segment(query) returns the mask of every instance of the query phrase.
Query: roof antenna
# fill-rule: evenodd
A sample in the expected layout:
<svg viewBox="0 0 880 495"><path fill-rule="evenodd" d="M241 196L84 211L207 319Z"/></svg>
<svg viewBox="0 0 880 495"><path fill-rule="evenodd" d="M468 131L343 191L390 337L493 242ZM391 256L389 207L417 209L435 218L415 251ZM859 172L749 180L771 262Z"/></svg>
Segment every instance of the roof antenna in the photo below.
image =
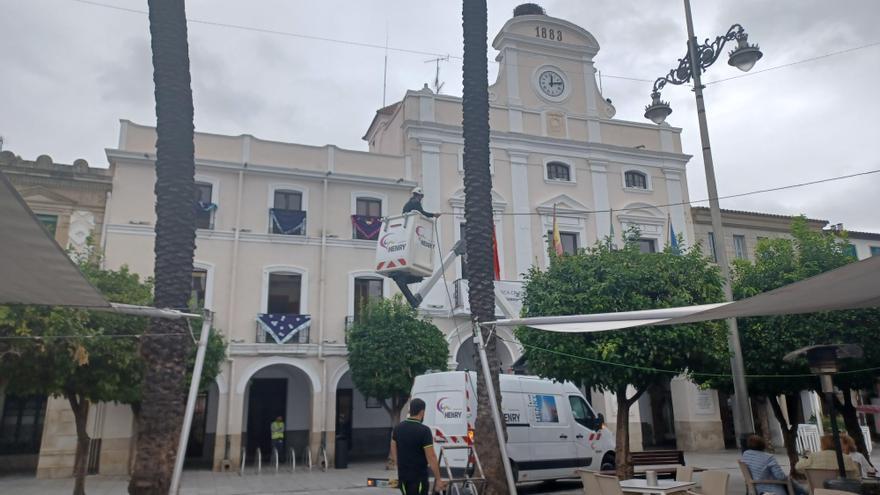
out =
<svg viewBox="0 0 880 495"><path fill-rule="evenodd" d="M431 59L424 61L427 63L434 62L436 65L435 74L435 78L433 82L433 89L435 94L439 94L444 86L445 82L441 82L439 79L440 65L438 64L442 61L449 61L450 57L449 54L445 56Z"/></svg>

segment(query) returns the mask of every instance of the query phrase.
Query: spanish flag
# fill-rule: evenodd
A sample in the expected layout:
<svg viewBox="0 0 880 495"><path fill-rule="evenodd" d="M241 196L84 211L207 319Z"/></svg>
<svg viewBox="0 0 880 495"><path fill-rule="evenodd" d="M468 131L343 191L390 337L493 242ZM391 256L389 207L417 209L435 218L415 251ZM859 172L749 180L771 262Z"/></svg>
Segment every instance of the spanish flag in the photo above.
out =
<svg viewBox="0 0 880 495"><path fill-rule="evenodd" d="M494 280L500 280L500 261L498 251L498 246L495 228L493 227L493 235L492 239L493 245L493 262L494 276Z"/></svg>
<svg viewBox="0 0 880 495"><path fill-rule="evenodd" d="M558 228L556 212L556 205L554 204L553 214L552 235L552 239L553 247L557 256L562 256L564 253L560 233Z"/></svg>

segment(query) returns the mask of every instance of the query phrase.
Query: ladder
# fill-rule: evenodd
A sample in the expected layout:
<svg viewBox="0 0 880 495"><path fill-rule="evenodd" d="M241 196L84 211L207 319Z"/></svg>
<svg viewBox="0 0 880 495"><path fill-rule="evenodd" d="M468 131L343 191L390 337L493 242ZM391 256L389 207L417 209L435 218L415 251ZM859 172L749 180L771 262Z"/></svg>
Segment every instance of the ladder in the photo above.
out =
<svg viewBox="0 0 880 495"><path fill-rule="evenodd" d="M438 460L442 470L445 469L447 477L448 485L446 491L446 495L479 495L486 483L485 476L478 456L472 444L468 445L441 445ZM445 452L454 450L465 450L467 455L467 462L461 477L457 477L453 476L453 470L449 463L449 457Z"/></svg>

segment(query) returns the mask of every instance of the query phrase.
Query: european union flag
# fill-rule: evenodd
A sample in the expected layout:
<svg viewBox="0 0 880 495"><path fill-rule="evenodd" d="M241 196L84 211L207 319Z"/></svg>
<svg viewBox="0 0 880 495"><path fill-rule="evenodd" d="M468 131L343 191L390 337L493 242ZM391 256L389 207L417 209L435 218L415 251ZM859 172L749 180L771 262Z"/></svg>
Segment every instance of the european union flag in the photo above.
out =
<svg viewBox="0 0 880 495"><path fill-rule="evenodd" d="M270 314L258 314L257 319L262 328L271 335L278 344L283 344L297 335L304 329L309 327L310 323L310 315L274 313Z"/></svg>

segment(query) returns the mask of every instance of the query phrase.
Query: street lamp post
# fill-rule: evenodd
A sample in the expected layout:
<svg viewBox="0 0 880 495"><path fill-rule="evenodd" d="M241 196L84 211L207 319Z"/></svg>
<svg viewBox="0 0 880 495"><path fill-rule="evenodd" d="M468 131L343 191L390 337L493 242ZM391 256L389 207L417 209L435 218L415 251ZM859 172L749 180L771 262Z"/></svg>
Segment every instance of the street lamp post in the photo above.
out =
<svg viewBox="0 0 880 495"><path fill-rule="evenodd" d="M749 45L747 35L741 25L735 24L723 35L699 45L695 36L689 0L684 0L688 37L688 52L684 58L680 59L678 67L656 80L651 94L652 102L646 108L644 116L657 124L662 124L672 111L668 103L660 99L660 92L666 84L681 85L693 80L694 87L712 224L715 241L714 251L724 280L725 301L732 301L728 258L725 246L725 240L709 138L701 80L701 73L718 59L725 44L729 41L736 41L738 46L730 53L728 63L744 71L749 71L763 55L757 45ZM754 432L754 425L749 405L740 338L735 319L728 319L728 345L731 352L731 364L735 397L734 423L737 435L743 448L745 437Z"/></svg>

